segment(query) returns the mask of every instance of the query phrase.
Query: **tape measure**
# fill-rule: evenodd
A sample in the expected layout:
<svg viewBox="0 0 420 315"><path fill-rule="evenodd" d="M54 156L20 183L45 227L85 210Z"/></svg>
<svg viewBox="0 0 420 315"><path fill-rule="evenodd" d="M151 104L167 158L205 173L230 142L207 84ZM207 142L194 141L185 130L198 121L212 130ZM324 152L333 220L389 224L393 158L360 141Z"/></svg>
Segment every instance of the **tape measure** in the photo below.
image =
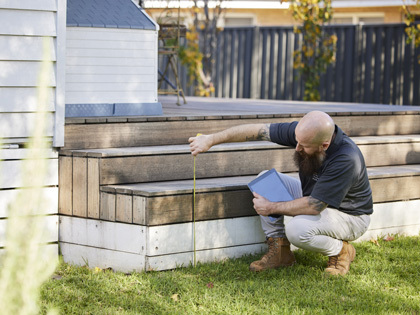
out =
<svg viewBox="0 0 420 315"><path fill-rule="evenodd" d="M196 265L196 240L195 225L195 221L196 213L195 215L196 201L196 156L194 156L193 180L193 246L194 256L193 260L194 268ZM203 134L199 133L195 136L197 137Z"/></svg>

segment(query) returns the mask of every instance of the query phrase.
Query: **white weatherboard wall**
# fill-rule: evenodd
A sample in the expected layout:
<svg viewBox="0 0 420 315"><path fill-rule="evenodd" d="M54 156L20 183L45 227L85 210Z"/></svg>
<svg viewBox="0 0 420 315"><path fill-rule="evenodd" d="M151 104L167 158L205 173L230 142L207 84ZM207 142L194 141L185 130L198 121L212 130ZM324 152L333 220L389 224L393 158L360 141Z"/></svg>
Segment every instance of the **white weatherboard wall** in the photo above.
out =
<svg viewBox="0 0 420 315"><path fill-rule="evenodd" d="M130 29L79 27L67 27L66 90L65 104L96 104L119 103L157 103L157 41L158 31Z"/></svg>
<svg viewBox="0 0 420 315"><path fill-rule="evenodd" d="M0 141L4 144L0 144L0 250L4 245L5 231L7 224L8 204L12 203L21 190L25 188L22 180L26 175L23 170L23 161L28 155L28 150L23 147L29 142L36 119L38 78L44 54L43 47L44 39L49 42L49 59L53 64L48 81L48 101L46 105L47 123L46 139L49 149L43 149L43 156L47 157L48 164L42 190L46 201L45 207L42 211L51 215L45 219L47 223L48 237L45 241L49 243L58 241L58 155L55 148L64 145L64 80L65 60L66 0L0 0Z"/></svg>

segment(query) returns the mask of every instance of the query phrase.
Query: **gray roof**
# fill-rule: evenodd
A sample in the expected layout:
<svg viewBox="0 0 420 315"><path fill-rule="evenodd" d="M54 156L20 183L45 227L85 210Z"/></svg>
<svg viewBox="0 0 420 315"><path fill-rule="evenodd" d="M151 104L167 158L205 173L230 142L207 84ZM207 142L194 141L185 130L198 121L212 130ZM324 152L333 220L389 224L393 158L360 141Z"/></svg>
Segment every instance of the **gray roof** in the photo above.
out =
<svg viewBox="0 0 420 315"><path fill-rule="evenodd" d="M115 28L156 30L156 26L154 24L145 14L142 9L138 7L130 0L67 0L67 26L91 27L110 28Z"/></svg>

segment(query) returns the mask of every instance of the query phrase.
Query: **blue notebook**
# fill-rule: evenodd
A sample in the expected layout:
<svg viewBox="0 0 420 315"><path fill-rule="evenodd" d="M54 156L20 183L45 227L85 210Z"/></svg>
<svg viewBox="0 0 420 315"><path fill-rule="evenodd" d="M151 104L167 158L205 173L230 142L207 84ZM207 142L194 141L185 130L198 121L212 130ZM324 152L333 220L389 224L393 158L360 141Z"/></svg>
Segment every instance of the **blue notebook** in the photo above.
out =
<svg viewBox="0 0 420 315"><path fill-rule="evenodd" d="M253 192L255 192L264 197L270 201L275 202L290 201L294 199L288 191L276 170L273 168L255 179L248 184L249 189ZM270 216L270 221L275 221L279 215Z"/></svg>

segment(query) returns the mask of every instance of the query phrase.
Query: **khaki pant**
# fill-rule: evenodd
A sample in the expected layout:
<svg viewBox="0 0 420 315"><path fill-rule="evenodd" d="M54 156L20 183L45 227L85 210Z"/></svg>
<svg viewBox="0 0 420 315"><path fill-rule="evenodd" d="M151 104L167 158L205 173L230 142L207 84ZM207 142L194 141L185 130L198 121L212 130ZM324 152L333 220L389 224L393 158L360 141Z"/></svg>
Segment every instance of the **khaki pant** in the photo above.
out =
<svg viewBox="0 0 420 315"><path fill-rule="evenodd" d="M267 237L287 237L290 242L296 247L320 253L329 256L337 255L341 250L343 240L348 241L356 240L366 232L370 223L370 215L365 215L353 216L331 208L327 208L318 215L299 215L290 219L285 226L283 216L273 220L268 217L260 216L263 230ZM292 196L296 199L302 197L300 181L287 175L278 173Z"/></svg>

